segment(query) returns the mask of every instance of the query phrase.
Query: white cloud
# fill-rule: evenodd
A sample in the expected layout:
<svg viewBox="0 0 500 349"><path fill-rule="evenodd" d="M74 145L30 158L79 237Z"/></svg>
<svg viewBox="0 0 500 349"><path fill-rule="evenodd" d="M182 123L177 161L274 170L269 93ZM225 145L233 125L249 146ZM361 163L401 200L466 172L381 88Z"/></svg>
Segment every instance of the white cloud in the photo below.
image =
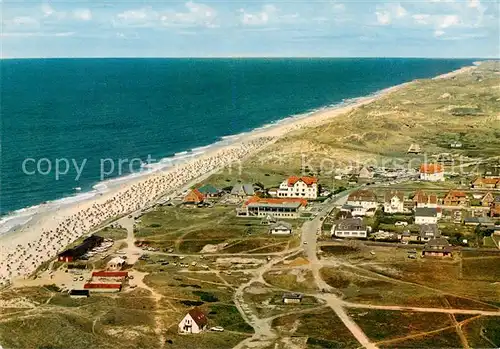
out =
<svg viewBox="0 0 500 349"><path fill-rule="evenodd" d="M449 27L458 25L460 23L460 19L458 15L443 15L445 16L440 16L437 23L438 28L447 28Z"/></svg>
<svg viewBox="0 0 500 349"><path fill-rule="evenodd" d="M446 33L442 30L437 30L434 32L434 36L436 37L440 37L444 35Z"/></svg>
<svg viewBox="0 0 500 349"><path fill-rule="evenodd" d="M21 38L32 37L65 37L72 36L76 33L74 32L56 32L52 33L44 32L2 32L1 34L0 32L0 37L17 37Z"/></svg>
<svg viewBox="0 0 500 349"><path fill-rule="evenodd" d="M256 13L248 13L243 9L239 9L242 14L241 20L242 24L247 25L264 25L268 23L273 17L275 17L278 10L274 5L270 4L262 6L262 11Z"/></svg>
<svg viewBox="0 0 500 349"><path fill-rule="evenodd" d="M118 14L117 17L122 20L127 21L137 21L151 19L155 17L157 17L157 13L151 10L151 8L148 7L135 10L128 10Z"/></svg>
<svg viewBox="0 0 500 349"><path fill-rule="evenodd" d="M425 25L429 24L429 20L431 16L428 14L415 14L411 16L417 24Z"/></svg>
<svg viewBox="0 0 500 349"><path fill-rule="evenodd" d="M377 22L381 25L387 25L391 23L391 16L389 12L387 11L376 11L375 14L377 18Z"/></svg>
<svg viewBox="0 0 500 349"><path fill-rule="evenodd" d="M52 6L47 3L43 3L41 6L41 10L43 14L43 17L56 19L60 20L66 17L66 12L62 11L56 11Z"/></svg>
<svg viewBox="0 0 500 349"><path fill-rule="evenodd" d="M374 13L377 19L377 23L381 25L388 25L392 23L394 19L398 20L403 18L407 16L408 12L401 4L397 3L388 3L381 6L377 6L377 11Z"/></svg>
<svg viewBox="0 0 500 349"><path fill-rule="evenodd" d="M469 0L468 5L468 7L473 8L479 8L481 5L480 0Z"/></svg>
<svg viewBox="0 0 500 349"><path fill-rule="evenodd" d="M217 14L216 10L209 6L204 4L203 4L190 1L185 4L187 11L185 12L179 12L167 11L161 15L160 19L164 25L176 25L199 26L203 26L211 28L217 27L216 20Z"/></svg>
<svg viewBox="0 0 500 349"><path fill-rule="evenodd" d="M88 21L92 19L92 12L88 9L83 8L81 9L77 9L73 11L73 16L77 19L85 21Z"/></svg>
<svg viewBox="0 0 500 349"><path fill-rule="evenodd" d="M345 11L345 5L342 3L338 3L334 2L332 7L333 7L334 10L338 12L342 12Z"/></svg>

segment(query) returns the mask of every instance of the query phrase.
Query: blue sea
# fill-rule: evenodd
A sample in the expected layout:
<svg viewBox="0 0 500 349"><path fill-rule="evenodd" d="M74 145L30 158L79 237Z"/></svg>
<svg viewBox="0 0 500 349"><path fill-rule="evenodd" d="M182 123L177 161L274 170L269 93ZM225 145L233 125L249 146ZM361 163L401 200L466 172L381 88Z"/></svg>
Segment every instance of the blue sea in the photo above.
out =
<svg viewBox="0 0 500 349"><path fill-rule="evenodd" d="M432 77L471 64L473 60L433 59L351 59L29 59L1 61L1 164L0 213L5 227L26 219L39 208L41 203L55 201L58 205L88 197L104 186L100 182L122 176L141 167L140 159L146 162L148 155L157 160L203 152L211 144L231 139L226 137L239 134L291 117L371 94L385 88L415 79ZM118 163L119 159L136 159L131 167L125 163L120 174L117 167L111 172L110 162ZM66 164L66 158L70 165L67 173L56 178L55 167L58 162L60 172L65 172ZM101 178L101 159L110 159L103 163L108 176ZM75 165L79 167L86 161L78 181Z"/></svg>

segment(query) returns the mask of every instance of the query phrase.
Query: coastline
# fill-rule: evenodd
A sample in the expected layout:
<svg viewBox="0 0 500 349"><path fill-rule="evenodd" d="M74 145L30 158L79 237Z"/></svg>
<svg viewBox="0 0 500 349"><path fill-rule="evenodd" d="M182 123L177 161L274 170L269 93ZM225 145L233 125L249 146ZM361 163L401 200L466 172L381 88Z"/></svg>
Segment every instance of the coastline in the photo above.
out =
<svg viewBox="0 0 500 349"><path fill-rule="evenodd" d="M318 126L338 116L348 113L354 109L382 98L412 83L411 81L378 91L373 95L357 98L351 103L321 109L315 112L286 118L239 135L229 136L212 146L205 146L206 151L193 156L187 156L177 163L169 167L154 167L151 172L132 178L121 177L110 180L113 184L108 187L106 182L98 184L94 187L105 185L108 191L98 191L88 198L68 205L54 207L35 215L28 223L18 229L12 230L0 235L0 284L14 277L30 275L42 262L51 259L73 241L87 234L102 223L116 216L144 210L152 205L162 197L182 190L220 170L224 167L252 156L291 132L298 129ZM448 78L474 68L472 65L434 78Z"/></svg>

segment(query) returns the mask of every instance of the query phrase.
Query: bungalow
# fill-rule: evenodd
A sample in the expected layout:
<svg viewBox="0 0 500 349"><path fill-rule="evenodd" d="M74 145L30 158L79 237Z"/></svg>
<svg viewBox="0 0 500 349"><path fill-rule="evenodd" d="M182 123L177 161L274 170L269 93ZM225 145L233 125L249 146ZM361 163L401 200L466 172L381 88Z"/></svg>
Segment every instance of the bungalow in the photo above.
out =
<svg viewBox="0 0 500 349"><path fill-rule="evenodd" d="M426 181L443 181L445 180L444 175L444 169L441 165L437 164L422 164L420 167L420 179Z"/></svg>
<svg viewBox="0 0 500 349"><path fill-rule="evenodd" d="M121 291L122 287L122 283L88 283L84 284L84 289L95 292L108 293Z"/></svg>
<svg viewBox="0 0 500 349"><path fill-rule="evenodd" d="M96 235L92 235L89 237L85 238L83 242L77 246L73 248L64 251L58 255L58 261L63 262L72 262L80 258L86 253L92 249L100 245L104 242L104 238L100 236Z"/></svg>
<svg viewBox="0 0 500 349"><path fill-rule="evenodd" d="M273 235L291 235L292 233L292 225L289 223L281 221L278 222L270 226L269 233Z"/></svg>
<svg viewBox="0 0 500 349"><path fill-rule="evenodd" d="M491 192L487 192L480 200L481 206L486 207L490 207L494 201L495 197L494 196Z"/></svg>
<svg viewBox="0 0 500 349"><path fill-rule="evenodd" d="M413 233L409 230L405 230L402 234L401 238L401 242L404 244L408 244L410 242L414 242L419 241L419 237L420 238L419 234Z"/></svg>
<svg viewBox="0 0 500 349"><path fill-rule="evenodd" d="M389 213L400 213L405 212L404 209L404 194L398 191L388 191L385 193L384 202L384 212Z"/></svg>
<svg viewBox="0 0 500 349"><path fill-rule="evenodd" d="M221 191L217 189L217 188L210 184L207 184L197 189L203 195L208 198L212 198L220 196Z"/></svg>
<svg viewBox="0 0 500 349"><path fill-rule="evenodd" d="M189 311L181 321L178 326L178 328L180 333L193 333L197 334L203 331L207 328L208 320L205 314L201 310L194 308Z"/></svg>
<svg viewBox="0 0 500 349"><path fill-rule="evenodd" d="M422 252L422 256L441 257L452 257L452 248L446 238L439 237L441 238L431 239L424 247Z"/></svg>
<svg viewBox="0 0 500 349"><path fill-rule="evenodd" d="M456 190L450 190L446 195L443 200L443 205L446 206L465 206L468 202L468 198L466 194L464 192Z"/></svg>
<svg viewBox="0 0 500 349"><path fill-rule="evenodd" d="M464 218L464 225L469 225L476 226L480 225L484 226L488 226L492 227L495 225L493 221L490 219L486 217L466 217L468 218Z"/></svg>
<svg viewBox="0 0 500 349"><path fill-rule="evenodd" d="M420 226L419 236L419 240L422 241L428 241L437 238L441 236L441 234L436 224L424 224Z"/></svg>
<svg viewBox="0 0 500 349"><path fill-rule="evenodd" d="M280 184L277 193L278 198L279 197L304 198L309 199L316 199L318 196L318 179L314 177L306 176L299 177L297 176L291 176Z"/></svg>
<svg viewBox="0 0 500 349"><path fill-rule="evenodd" d="M283 303L288 304L293 303L291 304L296 304L301 302L303 298L303 295L299 293L285 293L284 295L283 293L282 299Z"/></svg>
<svg viewBox="0 0 500 349"><path fill-rule="evenodd" d="M358 176L358 182L366 182L372 180L374 176L373 174L367 167L363 166L360 170Z"/></svg>
<svg viewBox="0 0 500 349"><path fill-rule="evenodd" d="M341 207L341 212L349 212L351 217L362 217L367 215L367 211L368 211L365 207L361 206L356 206L345 204Z"/></svg>
<svg viewBox="0 0 500 349"><path fill-rule="evenodd" d="M471 185L473 189L500 189L500 177L491 177L487 178L479 177L473 181Z"/></svg>
<svg viewBox="0 0 500 349"><path fill-rule="evenodd" d="M266 225L270 225L276 223L277 223L277 219L273 216L271 215L267 215L261 220L261 224Z"/></svg>
<svg viewBox="0 0 500 349"><path fill-rule="evenodd" d="M347 218L340 221L333 226L331 231L333 236L342 237L352 238L350 237L361 238L366 238L368 234L368 229L361 218Z"/></svg>
<svg viewBox="0 0 500 349"><path fill-rule="evenodd" d="M107 269L109 270L116 271L121 269L125 263L126 262L125 259L124 259L120 257L113 257L107 264Z"/></svg>
<svg viewBox="0 0 500 349"><path fill-rule="evenodd" d="M413 202L414 202L416 208L437 208L438 204L438 198L436 194L431 194L427 195L424 191L420 190L415 193L415 194L413 198Z"/></svg>
<svg viewBox="0 0 500 349"><path fill-rule="evenodd" d="M235 197L242 198L243 198L255 195L255 191L253 185L251 184L241 184L239 183L234 185L231 191L231 195Z"/></svg>
<svg viewBox="0 0 500 349"><path fill-rule="evenodd" d="M183 202L185 204L199 204L203 202L205 198L205 196L197 189L193 189L184 197Z"/></svg>
<svg viewBox="0 0 500 349"><path fill-rule="evenodd" d="M353 192L349 195L347 200L347 204L353 206L360 206L366 209L374 208L378 208L378 204L377 197L373 191L369 190L358 190Z"/></svg>
<svg viewBox="0 0 500 349"><path fill-rule="evenodd" d="M438 210L435 208L416 208L415 213L415 224L421 225L426 224L437 224L438 220Z"/></svg>
<svg viewBox="0 0 500 349"><path fill-rule="evenodd" d="M237 209L237 216L242 217L265 217L271 215L277 217L292 219L299 218L301 212L307 205L307 200L296 198L265 198L253 197L244 203L242 207Z"/></svg>

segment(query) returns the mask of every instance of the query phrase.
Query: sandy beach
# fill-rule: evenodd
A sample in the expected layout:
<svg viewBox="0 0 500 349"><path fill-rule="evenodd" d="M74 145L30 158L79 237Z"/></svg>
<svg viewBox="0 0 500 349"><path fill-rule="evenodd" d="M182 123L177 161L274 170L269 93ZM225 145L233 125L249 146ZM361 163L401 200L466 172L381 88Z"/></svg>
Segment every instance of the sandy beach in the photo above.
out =
<svg viewBox="0 0 500 349"><path fill-rule="evenodd" d="M0 286L17 277L26 277L44 262L52 259L68 245L77 239L91 232L104 223L111 221L116 217L128 214L148 208L164 196L180 192L194 183L231 164L242 160L262 150L288 133L301 128L318 126L363 105L370 103L406 86L410 82L386 89L375 95L361 98L351 105L325 109L303 117L291 118L272 126L260 129L243 136L234 144L223 145L210 150L203 154L173 166L165 170L152 173L124 183L101 195L36 216L27 226L0 236ZM439 77L449 77L472 68L468 67Z"/></svg>

